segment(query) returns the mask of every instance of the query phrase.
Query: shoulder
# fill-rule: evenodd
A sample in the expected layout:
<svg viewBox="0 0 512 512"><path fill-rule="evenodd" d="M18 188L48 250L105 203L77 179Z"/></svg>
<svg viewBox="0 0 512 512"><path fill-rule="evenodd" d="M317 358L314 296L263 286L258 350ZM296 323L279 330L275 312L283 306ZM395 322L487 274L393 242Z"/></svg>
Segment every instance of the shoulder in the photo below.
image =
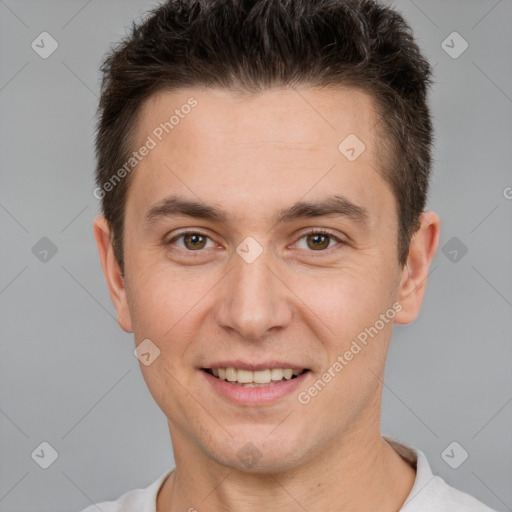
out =
<svg viewBox="0 0 512 512"><path fill-rule="evenodd" d="M125 493L116 500L114 501L106 501L94 504L81 511L82 512L98 512L98 509L104 512L138 512L146 509L142 507L148 507L147 499L145 500L143 489L135 489Z"/></svg>
<svg viewBox="0 0 512 512"><path fill-rule="evenodd" d="M384 435L385 440L394 448L396 452L416 469L416 478L413 486L405 502L399 512L497 512L469 494L451 486L442 478L433 473L425 455L422 451L398 440Z"/></svg>
<svg viewBox="0 0 512 512"><path fill-rule="evenodd" d="M448 485L441 477L434 477L435 482L433 487L436 491L432 498L439 500L439 510L453 512L457 511L464 512L497 512L493 509L492 509L474 497L467 493Z"/></svg>
<svg viewBox="0 0 512 512"><path fill-rule="evenodd" d="M146 488L139 488L128 491L120 496L116 501L105 501L100 503L96 503L85 508L80 512L98 512L99 509L102 512L155 512L156 508L156 500L158 492L166 479L174 470L174 467L169 469L162 474Z"/></svg>

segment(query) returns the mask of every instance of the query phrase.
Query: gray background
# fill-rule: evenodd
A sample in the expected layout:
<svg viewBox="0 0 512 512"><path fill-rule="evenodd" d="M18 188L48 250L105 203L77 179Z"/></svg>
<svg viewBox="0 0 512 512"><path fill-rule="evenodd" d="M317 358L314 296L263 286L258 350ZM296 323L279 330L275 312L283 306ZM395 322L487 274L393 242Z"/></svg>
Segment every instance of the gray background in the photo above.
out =
<svg viewBox="0 0 512 512"><path fill-rule="evenodd" d="M79 510L93 502L113 498L134 487L145 487L174 463L165 418L153 401L140 374L132 336L120 330L104 282L92 234L92 222L99 204L93 196L93 133L99 83L99 65L104 53L125 31L125 27L156 2L136 1L46 1L0 0L1 38L0 46L1 162L0 212L1 228L0 303L2 338L0 365L0 511L4 512ZM387 367L381 430L425 451L434 472L498 510L512 510L512 374L512 198L512 125L512 0L400 1L394 3L413 26L419 44L435 68L436 82L431 98L436 128L435 164L429 207L443 219L440 247L433 262L422 312L413 325L396 327ZM30 46L42 31L48 31L60 46L48 59L42 59ZM45 440L58 451L58 459L45 471L30 455ZM470 454L458 469L452 469L440 455L455 440ZM451 57L440 44L455 30L470 44L459 58ZM33 248L43 236L51 240L58 252L45 256ZM461 40L448 41L452 53L461 49Z"/></svg>

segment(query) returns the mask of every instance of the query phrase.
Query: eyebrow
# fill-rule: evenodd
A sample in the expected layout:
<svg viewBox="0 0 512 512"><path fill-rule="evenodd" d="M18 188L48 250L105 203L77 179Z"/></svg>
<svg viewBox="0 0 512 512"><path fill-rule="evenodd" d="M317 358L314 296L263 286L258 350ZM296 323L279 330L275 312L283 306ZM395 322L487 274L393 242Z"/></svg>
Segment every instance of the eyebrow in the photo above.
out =
<svg viewBox="0 0 512 512"><path fill-rule="evenodd" d="M363 226L367 226L369 215L368 210L352 202L342 195L331 195L324 199L312 202L300 201L278 212L273 219L273 225L300 219L333 215L345 217ZM176 216L185 216L214 221L227 224L229 216L227 212L221 208L201 201L192 200L177 196L171 196L164 199L149 209L145 216L145 221L148 226L161 219Z"/></svg>

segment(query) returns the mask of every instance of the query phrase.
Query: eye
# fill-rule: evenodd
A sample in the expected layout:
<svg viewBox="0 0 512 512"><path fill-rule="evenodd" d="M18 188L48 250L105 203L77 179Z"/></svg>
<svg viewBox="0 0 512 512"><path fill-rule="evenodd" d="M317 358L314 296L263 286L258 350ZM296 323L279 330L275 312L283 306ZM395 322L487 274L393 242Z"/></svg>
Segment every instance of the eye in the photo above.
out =
<svg viewBox="0 0 512 512"><path fill-rule="evenodd" d="M308 250L316 252L324 252L336 245L344 245L342 241L330 232L325 230L312 228L300 237L296 244L299 249ZM174 237L167 242L168 245L176 245L180 250L191 252L199 252L204 249L215 247L214 242L206 235L200 232L192 231L188 231L180 234ZM305 240L305 247L300 246L301 240ZM208 240L211 242L208 247ZM181 243L176 243L181 240Z"/></svg>
<svg viewBox="0 0 512 512"><path fill-rule="evenodd" d="M309 250L307 249L317 252L321 252L326 250L332 248L331 242L336 241L338 245L342 245L343 243L341 240L328 231L314 228L310 230L299 239L297 243L297 247L302 249ZM306 247L299 247L299 242L304 239L306 240Z"/></svg>
<svg viewBox="0 0 512 512"><path fill-rule="evenodd" d="M215 246L212 240L210 247L206 247L207 240L209 240L209 237L199 232L190 231L182 233L169 240L168 244L172 244L176 245L181 249L194 252L204 249L207 249ZM183 238L183 245L177 244L175 242Z"/></svg>

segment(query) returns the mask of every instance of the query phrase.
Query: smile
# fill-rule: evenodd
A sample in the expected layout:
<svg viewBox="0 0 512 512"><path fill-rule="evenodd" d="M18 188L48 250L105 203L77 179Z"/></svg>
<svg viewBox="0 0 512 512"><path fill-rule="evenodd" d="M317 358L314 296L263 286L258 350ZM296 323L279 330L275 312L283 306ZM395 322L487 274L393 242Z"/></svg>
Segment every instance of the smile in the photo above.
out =
<svg viewBox="0 0 512 512"><path fill-rule="evenodd" d="M227 368L208 368L202 369L207 373L223 381L227 381L231 384L246 387L263 387L277 384L281 382L296 378L309 370L305 369L284 369L276 368L253 371L229 367Z"/></svg>

